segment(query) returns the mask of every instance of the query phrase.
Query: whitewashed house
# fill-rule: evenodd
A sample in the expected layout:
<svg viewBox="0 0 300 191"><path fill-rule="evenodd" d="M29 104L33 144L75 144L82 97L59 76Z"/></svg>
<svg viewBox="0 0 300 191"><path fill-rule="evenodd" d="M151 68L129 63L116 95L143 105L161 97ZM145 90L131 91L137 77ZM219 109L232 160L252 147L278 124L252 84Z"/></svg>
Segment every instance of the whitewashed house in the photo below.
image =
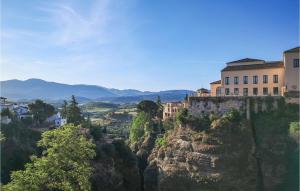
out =
<svg viewBox="0 0 300 191"><path fill-rule="evenodd" d="M60 113L60 112L57 113L47 118L46 121L47 122L55 125L55 127L59 127L65 125L67 122L67 120L63 118L62 117Z"/></svg>
<svg viewBox="0 0 300 191"><path fill-rule="evenodd" d="M15 105L13 109L16 114L17 118L21 120L27 118L32 118L32 114L30 114L28 106L24 105Z"/></svg>

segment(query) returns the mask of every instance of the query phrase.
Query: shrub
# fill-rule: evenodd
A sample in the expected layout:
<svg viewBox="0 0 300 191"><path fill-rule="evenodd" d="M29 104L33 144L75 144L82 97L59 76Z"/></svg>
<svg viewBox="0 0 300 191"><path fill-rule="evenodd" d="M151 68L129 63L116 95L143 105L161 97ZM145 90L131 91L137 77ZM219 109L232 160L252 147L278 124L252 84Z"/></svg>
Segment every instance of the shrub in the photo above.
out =
<svg viewBox="0 0 300 191"><path fill-rule="evenodd" d="M130 131L130 135L129 137L131 142L135 142L139 139L144 136L145 130L149 131L149 121L152 121L148 118L150 117L144 112L139 112L137 116L134 119L131 126Z"/></svg>
<svg viewBox="0 0 300 191"><path fill-rule="evenodd" d="M166 131L173 129L174 129L175 124L173 119L171 118L169 118L163 121L163 129Z"/></svg>
<svg viewBox="0 0 300 191"><path fill-rule="evenodd" d="M234 109L233 109L229 111L228 111L223 114L222 118L227 118L229 121L236 122L240 120L241 116L239 112L240 111L238 111Z"/></svg>
<svg viewBox="0 0 300 191"><path fill-rule="evenodd" d="M102 136L102 131L103 131L101 126L97 126L93 125L91 126L90 127L90 132L93 137L95 140L99 140Z"/></svg>
<svg viewBox="0 0 300 191"><path fill-rule="evenodd" d="M185 125L188 121L188 111L185 107L184 109L182 109L177 113L176 118L176 122L179 124Z"/></svg>
<svg viewBox="0 0 300 191"><path fill-rule="evenodd" d="M289 130L291 134L299 134L300 126L300 122L291 122L289 126Z"/></svg>
<svg viewBox="0 0 300 191"><path fill-rule="evenodd" d="M164 135L165 136L156 139L155 144L159 146L159 147L164 146L168 145L167 144L166 136Z"/></svg>

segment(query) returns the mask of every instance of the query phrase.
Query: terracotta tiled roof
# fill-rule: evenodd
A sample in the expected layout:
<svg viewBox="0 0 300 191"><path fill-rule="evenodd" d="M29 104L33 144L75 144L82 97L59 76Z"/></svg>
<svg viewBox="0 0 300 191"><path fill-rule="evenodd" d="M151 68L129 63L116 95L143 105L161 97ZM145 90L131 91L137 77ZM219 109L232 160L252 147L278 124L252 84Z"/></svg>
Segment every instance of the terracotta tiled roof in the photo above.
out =
<svg viewBox="0 0 300 191"><path fill-rule="evenodd" d="M244 62L252 62L263 61L264 63L264 60L249 58L246 58L242 59L234 61L228 62L227 64L239 63Z"/></svg>
<svg viewBox="0 0 300 191"><path fill-rule="evenodd" d="M210 84L221 84L221 80L216 80L218 81L211 82Z"/></svg>
<svg viewBox="0 0 300 191"><path fill-rule="evenodd" d="M198 91L205 92L209 92L209 90L204 88L199 89L196 91L200 92Z"/></svg>
<svg viewBox="0 0 300 191"><path fill-rule="evenodd" d="M254 70L261 69L278 68L283 68L284 66L283 62L281 61L275 61L273 62L266 62L262 64L258 64L244 65L238 65L228 66L223 69L222 72L225 71L230 71L247 70Z"/></svg>
<svg viewBox="0 0 300 191"><path fill-rule="evenodd" d="M300 51L300 47L296 47L285 51L283 52L286 53L299 52Z"/></svg>

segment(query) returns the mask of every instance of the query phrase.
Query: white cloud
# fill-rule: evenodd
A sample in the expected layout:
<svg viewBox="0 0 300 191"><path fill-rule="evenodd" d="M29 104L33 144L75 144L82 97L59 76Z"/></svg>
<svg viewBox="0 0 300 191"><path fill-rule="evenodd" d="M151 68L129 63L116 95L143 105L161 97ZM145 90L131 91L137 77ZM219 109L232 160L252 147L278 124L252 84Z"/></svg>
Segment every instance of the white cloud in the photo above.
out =
<svg viewBox="0 0 300 191"><path fill-rule="evenodd" d="M95 0L88 8L88 10L82 10L80 7L73 4L61 3L48 3L38 9L45 12L49 16L52 27L51 41L55 42L59 45L68 45L76 43L82 43L87 41L91 41L98 44L104 44L110 42L114 39L117 39L122 33L126 32L127 28L124 28L124 23L126 23L126 14L121 14L125 11L121 11L122 7L116 5L116 1L102 0Z"/></svg>

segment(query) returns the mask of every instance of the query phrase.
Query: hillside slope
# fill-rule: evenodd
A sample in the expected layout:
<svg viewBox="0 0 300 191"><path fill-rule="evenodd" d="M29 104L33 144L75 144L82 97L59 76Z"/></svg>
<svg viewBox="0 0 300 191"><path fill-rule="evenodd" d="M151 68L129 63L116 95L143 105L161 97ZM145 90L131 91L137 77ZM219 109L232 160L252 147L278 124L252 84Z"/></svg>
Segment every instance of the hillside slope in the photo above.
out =
<svg viewBox="0 0 300 191"><path fill-rule="evenodd" d="M11 100L29 100L34 99L57 100L67 99L74 95L84 100L90 100L109 101L122 103L127 102L137 102L144 99L156 99L158 95L162 97L163 100L169 101L176 100L174 101L182 100L186 94L192 93L192 91L186 90L172 90L156 92L142 91L131 89L120 90L116 89L112 89L94 85L72 85L46 81L39 79L29 79L24 81L18 80L9 80L0 82L1 90L1 96L6 97Z"/></svg>

